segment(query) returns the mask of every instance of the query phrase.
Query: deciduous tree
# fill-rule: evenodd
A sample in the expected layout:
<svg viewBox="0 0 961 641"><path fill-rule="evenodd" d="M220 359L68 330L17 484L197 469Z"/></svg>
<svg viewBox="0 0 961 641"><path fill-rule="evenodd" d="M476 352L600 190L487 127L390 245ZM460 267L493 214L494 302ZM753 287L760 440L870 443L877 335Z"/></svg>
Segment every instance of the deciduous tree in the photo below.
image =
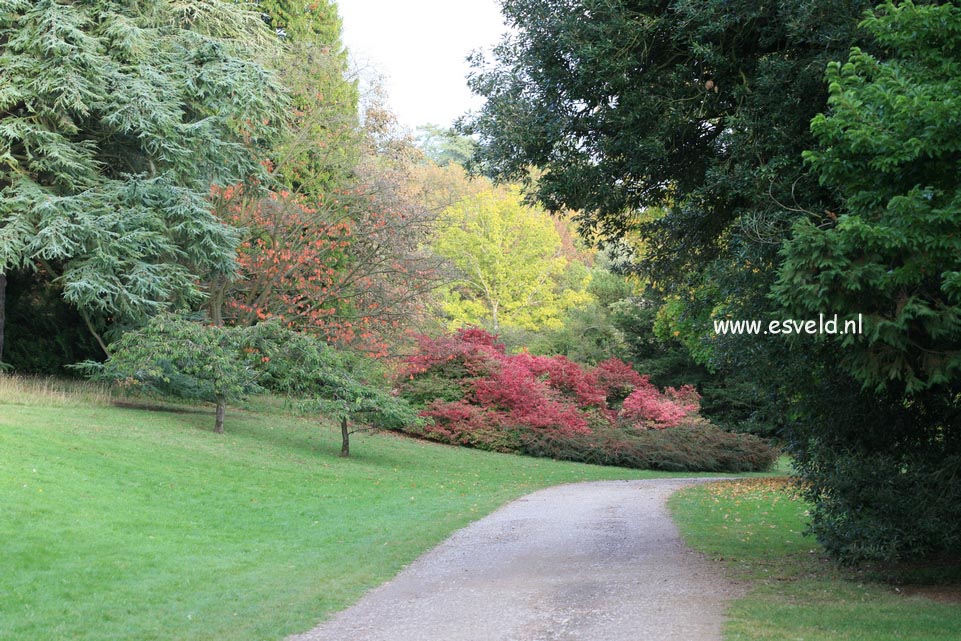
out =
<svg viewBox="0 0 961 641"><path fill-rule="evenodd" d="M104 363L85 362L81 367L97 378L167 396L211 402L216 406L214 432L223 433L227 404L242 399L249 393L260 390L257 370L243 357L244 329L210 325L169 314L159 314L139 329L126 332L119 340L111 344L111 357Z"/></svg>
<svg viewBox="0 0 961 641"><path fill-rule="evenodd" d="M560 316L568 309L590 299L583 281L565 289L557 286L569 263L561 254L561 239L550 216L543 210L525 205L517 187L492 188L464 199L445 210L439 219L434 249L456 266L460 274L443 303L444 311L456 325L485 324L495 331L505 325L533 329L560 323Z"/></svg>

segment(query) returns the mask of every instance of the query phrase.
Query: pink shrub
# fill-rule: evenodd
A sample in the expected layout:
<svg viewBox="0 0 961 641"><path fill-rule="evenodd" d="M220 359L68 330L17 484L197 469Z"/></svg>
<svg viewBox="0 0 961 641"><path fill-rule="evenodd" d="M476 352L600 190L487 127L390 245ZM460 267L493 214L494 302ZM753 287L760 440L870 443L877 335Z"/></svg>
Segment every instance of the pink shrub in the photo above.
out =
<svg viewBox="0 0 961 641"><path fill-rule="evenodd" d="M616 358L608 359L590 370L562 356L537 356L526 353L509 355L494 335L476 327L437 338L419 337L419 351L407 360L399 378L402 394L406 383L412 398L419 398L427 405L421 414L433 420L423 431L426 436L449 442L493 449L509 447L518 430L530 430L557 438L590 434L594 428L611 428L621 424L660 429L678 425L685 417L697 412L700 398L693 387L669 388L662 393L628 364Z"/></svg>
<svg viewBox="0 0 961 641"><path fill-rule="evenodd" d="M435 369L448 368L453 364L463 367L463 377L484 375L496 369L500 360L504 354L504 345L495 342L496 338L480 329L460 330L455 334L435 338L424 336L417 337L419 351L405 360L405 366L400 373L400 378L409 378Z"/></svg>
<svg viewBox="0 0 961 641"><path fill-rule="evenodd" d="M598 386L596 374L593 370L586 370L581 366L563 356L537 357L538 375L546 375L546 381L549 386L574 400L578 406L583 409L590 407L606 408L606 390Z"/></svg>
<svg viewBox="0 0 961 641"><path fill-rule="evenodd" d="M679 390L672 387L665 388L664 394L676 404L686 410L687 414L693 414L699 412L701 396L692 385L683 385Z"/></svg>
<svg viewBox="0 0 961 641"><path fill-rule="evenodd" d="M553 393L547 382L540 380L528 366L529 360L522 358L507 357L502 360L500 370L488 377L477 380L474 386L474 398L478 404L505 412L512 423L538 429L553 429L562 434L588 433L587 421L576 408Z"/></svg>
<svg viewBox="0 0 961 641"><path fill-rule="evenodd" d="M600 363L595 367L594 372L596 383L604 392L609 405L615 405L621 403L635 389L647 385L648 376L643 376L634 370L631 365L617 358L610 358Z"/></svg>
<svg viewBox="0 0 961 641"><path fill-rule="evenodd" d="M639 386L625 399L619 416L636 425L660 429L677 426L683 419L697 410L700 398L691 386L683 386L680 391L669 387L667 393L662 394L652 385L645 380L643 385Z"/></svg>

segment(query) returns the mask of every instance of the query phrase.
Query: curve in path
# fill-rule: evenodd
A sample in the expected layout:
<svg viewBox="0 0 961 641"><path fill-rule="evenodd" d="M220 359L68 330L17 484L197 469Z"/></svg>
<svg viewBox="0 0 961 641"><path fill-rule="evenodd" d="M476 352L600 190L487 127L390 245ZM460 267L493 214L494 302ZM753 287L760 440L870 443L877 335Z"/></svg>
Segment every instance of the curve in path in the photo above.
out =
<svg viewBox="0 0 961 641"><path fill-rule="evenodd" d="M311 631L288 641L719 641L726 603L740 591L737 585L725 579L709 562L684 546L666 508L666 498L680 487L708 479L658 479L654 480L579 483L550 488L522 497L458 532L403 570L397 577L366 595L361 601Z"/></svg>

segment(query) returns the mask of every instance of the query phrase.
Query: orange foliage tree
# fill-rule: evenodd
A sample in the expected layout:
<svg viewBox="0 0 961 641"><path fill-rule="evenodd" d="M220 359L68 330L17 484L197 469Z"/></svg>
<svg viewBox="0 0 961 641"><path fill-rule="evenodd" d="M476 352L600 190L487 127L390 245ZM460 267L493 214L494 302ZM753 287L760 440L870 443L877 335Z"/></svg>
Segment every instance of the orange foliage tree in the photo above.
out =
<svg viewBox="0 0 961 641"><path fill-rule="evenodd" d="M247 232L237 254L241 278L223 283L212 298L212 318L233 324L248 325L276 317L291 327L315 333L331 344L357 347L375 356L385 355L390 337L404 327L405 321L418 312L420 299L432 286L438 275L434 258L421 250L423 235L429 231L429 221L415 207L401 200L400 206L390 206L384 199L391 191L370 182L352 190L336 192L325 198L306 199L288 191L270 192L265 196L249 196L239 187L227 188L216 194L222 218Z"/></svg>

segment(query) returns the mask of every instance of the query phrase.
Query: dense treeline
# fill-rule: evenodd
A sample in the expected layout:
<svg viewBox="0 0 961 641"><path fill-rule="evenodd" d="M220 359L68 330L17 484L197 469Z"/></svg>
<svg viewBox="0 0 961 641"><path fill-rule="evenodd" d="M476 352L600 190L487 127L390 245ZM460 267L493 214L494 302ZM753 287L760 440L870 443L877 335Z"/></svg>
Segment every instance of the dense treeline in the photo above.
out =
<svg viewBox="0 0 961 641"><path fill-rule="evenodd" d="M551 210L576 209L582 229L606 244L642 243L629 266L648 281L646 304L662 337L673 336L691 359L730 383L718 398L745 402L753 419L775 426L791 446L815 507L812 527L831 552L848 559L906 557L954 551L961 536L959 462L961 458L961 300L958 289L960 212L958 184L957 57L961 10L953 3L937 3L834 1L758 2L753 0L570 2L507 0L503 10L514 29L488 60L478 56L471 86L488 100L484 109L462 122L462 131L479 136L474 166L493 176L523 180L537 167L537 181L528 180L529 194ZM820 314L864 315L865 333L845 336L719 335L712 330L715 319L816 318Z"/></svg>

